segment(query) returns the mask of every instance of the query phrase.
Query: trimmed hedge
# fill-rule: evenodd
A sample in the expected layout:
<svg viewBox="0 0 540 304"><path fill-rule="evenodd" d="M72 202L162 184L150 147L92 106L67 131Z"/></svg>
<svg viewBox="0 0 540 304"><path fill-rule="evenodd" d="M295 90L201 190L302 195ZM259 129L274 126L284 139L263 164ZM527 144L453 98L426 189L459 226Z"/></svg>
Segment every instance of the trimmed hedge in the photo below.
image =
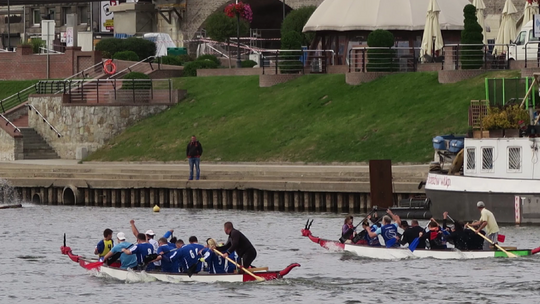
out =
<svg viewBox="0 0 540 304"><path fill-rule="evenodd" d="M138 55L135 52L131 51L122 51L114 54L113 59L123 60L132 61L138 61L140 60Z"/></svg>
<svg viewBox="0 0 540 304"><path fill-rule="evenodd" d="M195 61L189 62L184 65L183 75L186 76L197 76L197 69L213 69L218 67L218 66L214 61L208 60L197 60Z"/></svg>
<svg viewBox="0 0 540 304"><path fill-rule="evenodd" d="M149 80L147 81L136 81L132 82L126 81L123 82L122 89L127 90L131 90L135 89L136 90L151 89L152 87L152 81L151 81L149 76L143 73L139 72L130 72L123 77L123 79L128 80L134 79L135 80Z"/></svg>
<svg viewBox="0 0 540 304"><path fill-rule="evenodd" d="M163 56L159 59L161 64L174 65L182 66L182 62L179 57L180 56L167 55L168 56Z"/></svg>
<svg viewBox="0 0 540 304"><path fill-rule="evenodd" d="M144 59L151 56L154 56L156 52L156 46L154 42L145 39L139 38L131 37L126 39L120 39L114 38L104 39L97 43L95 49L102 52L102 55L105 54L112 56L114 59L114 55L118 52L125 51L132 51L137 54L140 60Z"/></svg>
<svg viewBox="0 0 540 304"><path fill-rule="evenodd" d="M221 62L216 56L208 54L204 54L206 55L199 56L196 60L197 61L201 61L208 60L212 61L218 66L222 65L221 64Z"/></svg>
<svg viewBox="0 0 540 304"><path fill-rule="evenodd" d="M369 49L367 52L368 59L368 63L366 67L367 71L372 72L393 72L398 70L399 68L396 62L395 63L396 53L394 49L390 49L394 44L394 35L390 32L386 30L376 30L371 32L368 36L367 42L369 47L384 47L389 49Z"/></svg>
<svg viewBox="0 0 540 304"><path fill-rule="evenodd" d="M252 68L257 65L257 62L256 62L252 60L245 60L241 62L241 67L244 68Z"/></svg>

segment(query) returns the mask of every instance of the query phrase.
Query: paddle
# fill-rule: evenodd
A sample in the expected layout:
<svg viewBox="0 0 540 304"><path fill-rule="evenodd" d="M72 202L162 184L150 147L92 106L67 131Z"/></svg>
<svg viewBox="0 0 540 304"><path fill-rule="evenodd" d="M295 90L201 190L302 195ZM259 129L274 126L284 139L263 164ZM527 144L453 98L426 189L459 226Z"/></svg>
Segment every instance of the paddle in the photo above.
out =
<svg viewBox="0 0 540 304"><path fill-rule="evenodd" d="M354 227L354 229L350 229L339 239L340 243L345 243L345 241L349 239L352 234L356 229L356 228L364 222L369 216L373 214L373 212L377 211L377 209L375 207L369 214Z"/></svg>
<svg viewBox="0 0 540 304"><path fill-rule="evenodd" d="M497 238L498 242L504 243L505 239L505 235L499 234L498 234ZM447 219L448 217L455 225L455 220L451 219L453 218L449 216L451 215L447 215Z"/></svg>
<svg viewBox="0 0 540 304"><path fill-rule="evenodd" d="M386 242L385 243L386 248L388 248L392 247L396 244L397 240L398 239L394 237L392 238Z"/></svg>
<svg viewBox="0 0 540 304"><path fill-rule="evenodd" d="M233 260L216 249L212 249L215 253L226 259L232 263L237 266L237 268L241 269L254 278L258 281L265 281L265 279L261 277L254 274L241 265L237 263Z"/></svg>
<svg viewBox="0 0 540 304"><path fill-rule="evenodd" d="M510 252L509 252L497 244L496 244L493 242L488 238L479 232L471 226L468 224L466 224L466 227L473 230L474 232L496 247L497 248L505 253L509 258L514 258L518 256L514 254Z"/></svg>

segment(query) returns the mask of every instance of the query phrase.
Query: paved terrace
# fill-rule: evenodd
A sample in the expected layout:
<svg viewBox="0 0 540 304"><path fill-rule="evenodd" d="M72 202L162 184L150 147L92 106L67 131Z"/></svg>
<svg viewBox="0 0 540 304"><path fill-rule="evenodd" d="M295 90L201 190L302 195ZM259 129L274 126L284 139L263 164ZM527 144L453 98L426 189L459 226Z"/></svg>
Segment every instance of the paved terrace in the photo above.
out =
<svg viewBox="0 0 540 304"><path fill-rule="evenodd" d="M369 193L369 167L365 165L316 165L249 163L208 163L203 161L201 165L201 181L188 181L189 170L187 162L173 163L155 163L107 162L87 162L80 164L72 160L22 160L9 162L0 162L0 177L8 181L12 187L62 187L70 185L78 187L121 189L138 188L172 188L217 189L259 189L277 191L315 191L338 192L360 192ZM392 167L395 193L424 193L424 190L417 190L418 182L426 180L429 165L396 165Z"/></svg>

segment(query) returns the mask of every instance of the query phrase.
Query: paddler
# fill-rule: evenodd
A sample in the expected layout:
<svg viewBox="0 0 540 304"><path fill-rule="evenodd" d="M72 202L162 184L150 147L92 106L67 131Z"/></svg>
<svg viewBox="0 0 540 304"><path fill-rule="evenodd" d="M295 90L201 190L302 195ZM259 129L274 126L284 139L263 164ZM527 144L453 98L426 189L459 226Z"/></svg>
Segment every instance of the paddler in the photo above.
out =
<svg viewBox="0 0 540 304"><path fill-rule="evenodd" d="M470 226L476 227L476 233L480 233L481 230L485 228L486 232L486 237L491 240L494 244L498 244L498 238L499 228L496 219L491 211L485 208L485 205L483 201L477 201L477 207L481 214L480 220L473 222ZM483 250L490 250L491 243L484 239Z"/></svg>
<svg viewBox="0 0 540 304"><path fill-rule="evenodd" d="M104 256L114 247L114 241L112 240L112 236L113 232L110 228L106 228L103 233L104 239L98 242L98 243L95 248L94 254L98 255L99 257L99 261L103 261Z"/></svg>
<svg viewBox="0 0 540 304"><path fill-rule="evenodd" d="M121 264L120 269L127 269L129 268L134 269L137 265L137 259L135 255L130 255L122 253L122 249L126 248L127 249L134 245L126 241L125 233L119 232L117 235L118 244L113 247L104 257L104 260L106 260L114 254L120 253L120 260Z"/></svg>
<svg viewBox="0 0 540 304"><path fill-rule="evenodd" d="M344 225L342 227L342 236L340 240L340 241L344 242L351 243L351 240L355 237L356 231L355 233L356 228L353 224L353 217L352 215L348 215L345 219L344 221Z"/></svg>
<svg viewBox="0 0 540 304"><path fill-rule="evenodd" d="M368 235L372 238L382 234L382 236L386 245L386 243L391 242L391 239L396 239L399 237L398 230L398 225L399 224L395 223L392 224L392 220L389 215L385 215L383 218L383 225L379 228L378 228L373 232L369 230L367 230ZM399 247L399 243L395 242L393 246L391 247Z"/></svg>

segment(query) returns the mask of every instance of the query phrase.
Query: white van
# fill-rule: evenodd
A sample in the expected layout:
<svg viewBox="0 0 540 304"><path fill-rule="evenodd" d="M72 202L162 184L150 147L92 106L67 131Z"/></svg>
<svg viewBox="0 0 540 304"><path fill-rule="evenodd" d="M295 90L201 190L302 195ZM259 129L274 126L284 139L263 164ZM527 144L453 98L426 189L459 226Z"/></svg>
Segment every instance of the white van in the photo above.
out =
<svg viewBox="0 0 540 304"><path fill-rule="evenodd" d="M176 46L169 34L163 33L148 33L144 34L143 38L151 41L155 43L156 45L156 52L155 56L157 57L166 56L167 54L167 48L172 47L170 48L175 48Z"/></svg>
<svg viewBox="0 0 540 304"><path fill-rule="evenodd" d="M528 23L523 26L513 43L509 45L509 49L508 60L519 60L536 61L539 49L539 38L533 37L533 21L529 21Z"/></svg>

